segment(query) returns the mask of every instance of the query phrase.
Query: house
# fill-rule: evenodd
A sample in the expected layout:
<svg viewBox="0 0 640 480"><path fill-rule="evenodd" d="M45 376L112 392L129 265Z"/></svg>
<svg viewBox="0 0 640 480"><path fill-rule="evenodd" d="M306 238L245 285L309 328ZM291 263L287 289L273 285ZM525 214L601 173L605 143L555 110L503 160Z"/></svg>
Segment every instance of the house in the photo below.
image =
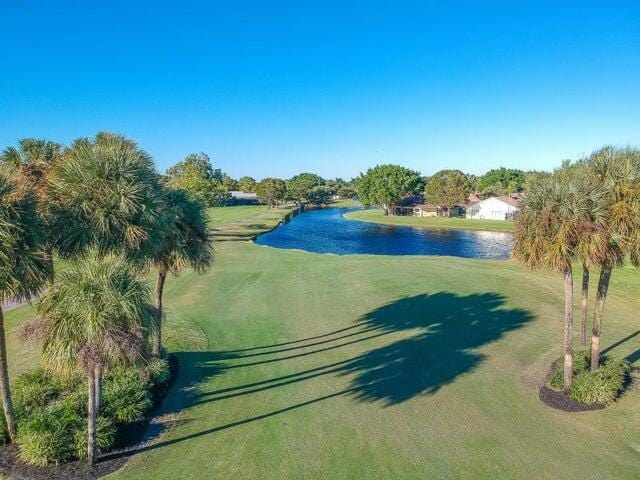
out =
<svg viewBox="0 0 640 480"><path fill-rule="evenodd" d="M507 196L490 197L475 203L470 203L466 210L466 218L477 219L513 220L520 210L521 203L524 197L523 194L518 193Z"/></svg>
<svg viewBox="0 0 640 480"><path fill-rule="evenodd" d="M463 217L465 214L465 206L460 204L454 205L450 210L444 207L432 204L421 204L413 207L413 216L422 217L449 217L447 216L456 217Z"/></svg>
<svg viewBox="0 0 640 480"><path fill-rule="evenodd" d="M230 204L235 205L251 205L258 204L258 198L256 193L243 192L239 191L228 191L231 197Z"/></svg>

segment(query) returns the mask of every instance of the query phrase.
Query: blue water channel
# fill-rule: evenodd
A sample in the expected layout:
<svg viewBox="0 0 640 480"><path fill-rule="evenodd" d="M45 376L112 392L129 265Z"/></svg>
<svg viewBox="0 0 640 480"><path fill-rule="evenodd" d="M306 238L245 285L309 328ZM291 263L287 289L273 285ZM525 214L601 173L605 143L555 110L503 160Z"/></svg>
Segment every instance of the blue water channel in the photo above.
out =
<svg viewBox="0 0 640 480"><path fill-rule="evenodd" d="M317 253L350 254L405 255L439 255L481 259L509 259L513 244L513 236L509 233L447 229L424 228L378 224L347 219L342 215L354 210L339 208L328 208L306 211L295 216L288 222L257 238L256 244L285 249L299 249Z"/></svg>

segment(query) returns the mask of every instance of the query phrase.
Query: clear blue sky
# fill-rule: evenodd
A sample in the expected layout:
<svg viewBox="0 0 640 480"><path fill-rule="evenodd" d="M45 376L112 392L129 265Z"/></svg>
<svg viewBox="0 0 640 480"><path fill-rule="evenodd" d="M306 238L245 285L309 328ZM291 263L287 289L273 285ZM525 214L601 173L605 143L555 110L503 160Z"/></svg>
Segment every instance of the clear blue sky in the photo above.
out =
<svg viewBox="0 0 640 480"><path fill-rule="evenodd" d="M120 132L137 139L163 170L191 152L206 151L220 168L234 176L290 176L301 171L348 178L373 165L385 162L399 163L429 174L441 168L458 168L477 174L501 165L526 169L550 169L564 158L575 158L605 143L640 145L640 1L558 2L467 2L243 1L172 1L31 2L3 0L0 18L0 145L5 146L26 135L66 142L104 129Z"/></svg>

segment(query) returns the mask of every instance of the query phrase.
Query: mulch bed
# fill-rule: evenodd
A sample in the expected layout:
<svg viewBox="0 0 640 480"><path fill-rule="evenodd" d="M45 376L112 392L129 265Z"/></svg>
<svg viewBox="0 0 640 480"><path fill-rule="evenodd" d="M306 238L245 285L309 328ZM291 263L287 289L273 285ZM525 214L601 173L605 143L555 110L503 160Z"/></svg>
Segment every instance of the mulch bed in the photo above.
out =
<svg viewBox="0 0 640 480"><path fill-rule="evenodd" d="M539 395L540 400L550 407L567 412L577 412L592 411L604 409L607 405L598 403L589 405L578 402L572 399L565 393L551 388L546 385L544 385L540 388Z"/></svg>
<svg viewBox="0 0 640 480"><path fill-rule="evenodd" d="M177 357L170 355L168 359L170 364L171 378L166 384L153 392L153 408L146 420L128 425L125 429L119 432L114 449L103 454L95 466L89 466L85 459L64 464L41 467L37 467L23 464L17 457L18 449L13 445L8 445L0 449L0 473L4 474L9 480L96 480L112 473L121 468L128 460L127 452L137 449L151 443L162 432L162 428L156 428L157 412L177 377L179 367Z"/></svg>

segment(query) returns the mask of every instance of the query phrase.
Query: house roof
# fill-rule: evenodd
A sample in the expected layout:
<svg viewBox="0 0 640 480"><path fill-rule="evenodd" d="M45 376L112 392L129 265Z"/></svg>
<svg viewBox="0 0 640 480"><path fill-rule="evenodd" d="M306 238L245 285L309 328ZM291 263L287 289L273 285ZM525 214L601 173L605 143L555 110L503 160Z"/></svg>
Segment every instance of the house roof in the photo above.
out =
<svg viewBox="0 0 640 480"><path fill-rule="evenodd" d="M240 200L248 200L257 199L257 194L255 193L244 192L238 191L229 191L229 195L230 194L232 198Z"/></svg>
<svg viewBox="0 0 640 480"><path fill-rule="evenodd" d="M501 201L513 207L519 208L521 203L523 199L523 196L519 194L513 194L510 196L504 196L494 197Z"/></svg>

